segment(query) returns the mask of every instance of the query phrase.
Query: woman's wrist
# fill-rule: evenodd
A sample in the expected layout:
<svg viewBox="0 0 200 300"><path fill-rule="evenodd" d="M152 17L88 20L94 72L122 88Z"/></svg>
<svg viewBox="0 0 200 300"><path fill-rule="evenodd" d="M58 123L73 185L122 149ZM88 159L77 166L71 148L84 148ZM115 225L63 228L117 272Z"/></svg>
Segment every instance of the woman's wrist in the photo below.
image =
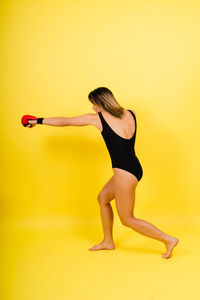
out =
<svg viewBox="0 0 200 300"><path fill-rule="evenodd" d="M45 118L41 117L43 118L37 118L37 124L43 124L43 119Z"/></svg>
<svg viewBox="0 0 200 300"><path fill-rule="evenodd" d="M32 124L41 124L53 126L64 126L63 123L63 117L46 118L41 117L43 118L38 118L34 120L31 120L30 118L29 123Z"/></svg>

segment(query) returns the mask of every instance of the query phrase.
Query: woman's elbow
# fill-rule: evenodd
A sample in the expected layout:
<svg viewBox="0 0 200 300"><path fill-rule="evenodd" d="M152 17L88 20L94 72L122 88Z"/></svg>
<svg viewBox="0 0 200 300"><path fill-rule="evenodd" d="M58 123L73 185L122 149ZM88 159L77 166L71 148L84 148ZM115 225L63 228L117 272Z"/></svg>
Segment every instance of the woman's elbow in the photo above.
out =
<svg viewBox="0 0 200 300"><path fill-rule="evenodd" d="M58 126L69 126L70 125L68 119L69 118L63 117L60 119L60 123L59 121L60 125Z"/></svg>

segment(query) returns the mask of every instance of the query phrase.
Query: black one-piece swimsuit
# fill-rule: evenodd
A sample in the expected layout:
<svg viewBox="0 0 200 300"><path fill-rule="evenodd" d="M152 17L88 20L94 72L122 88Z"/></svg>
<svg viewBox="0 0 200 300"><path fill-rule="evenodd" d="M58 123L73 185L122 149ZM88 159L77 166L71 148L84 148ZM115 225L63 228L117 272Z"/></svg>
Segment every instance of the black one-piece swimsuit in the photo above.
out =
<svg viewBox="0 0 200 300"><path fill-rule="evenodd" d="M134 147L135 146L135 142L137 126L136 118L134 114L131 110L128 110L132 115L134 119L135 123L135 131L133 136L129 139L128 139L121 137L113 131L113 130L108 124L104 118L101 112L98 112L102 125L102 129L101 133L106 144L108 151L110 155L112 166L112 168L119 168L127 171L131 173L135 176L136 176L137 180L140 181L143 175L143 170L141 165L136 155Z"/></svg>

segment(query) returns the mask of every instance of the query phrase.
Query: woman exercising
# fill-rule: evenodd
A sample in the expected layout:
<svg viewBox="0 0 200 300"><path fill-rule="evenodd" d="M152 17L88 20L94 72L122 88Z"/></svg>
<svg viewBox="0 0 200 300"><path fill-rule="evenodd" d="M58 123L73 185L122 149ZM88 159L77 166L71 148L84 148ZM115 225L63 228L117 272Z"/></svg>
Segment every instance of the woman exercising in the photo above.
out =
<svg viewBox="0 0 200 300"><path fill-rule="evenodd" d="M92 125L99 129L104 140L110 156L113 171L113 175L104 186L98 195L97 199L100 206L100 211L104 236L102 242L93 246L88 250L95 250L106 249L110 250L115 249L112 232L113 226L113 213L110 201L115 200L118 215L122 224L133 229L137 232L151 238L156 239L164 243L166 247L166 252L161 255L165 259L170 257L173 249L177 244L179 239L163 232L150 223L134 216L135 192L136 187L143 175L143 170L134 150L137 127L135 112L131 110L127 110L118 104L112 92L107 87L99 87L89 93L88 98L93 105L93 109L96 113L90 113L75 117L39 118L34 117L26 120L26 126L31 128L37 124L41 124L55 126L79 126Z"/></svg>

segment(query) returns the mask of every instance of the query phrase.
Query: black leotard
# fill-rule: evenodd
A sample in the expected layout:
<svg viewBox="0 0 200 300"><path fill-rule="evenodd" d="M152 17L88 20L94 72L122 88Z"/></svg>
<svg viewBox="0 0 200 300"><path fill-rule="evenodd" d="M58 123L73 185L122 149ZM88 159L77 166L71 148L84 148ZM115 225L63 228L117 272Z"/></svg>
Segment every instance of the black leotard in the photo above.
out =
<svg viewBox="0 0 200 300"><path fill-rule="evenodd" d="M121 137L113 131L113 130L108 124L104 118L101 112L98 112L102 125L102 129L101 133L105 142L110 155L112 166L112 168L118 168L123 169L131 173L140 181L143 175L143 170L141 165L135 153L135 149L134 148L136 135L137 125L136 118L134 114L131 110L128 110L132 115L134 119L135 123L135 131L133 136L129 139L128 139Z"/></svg>

